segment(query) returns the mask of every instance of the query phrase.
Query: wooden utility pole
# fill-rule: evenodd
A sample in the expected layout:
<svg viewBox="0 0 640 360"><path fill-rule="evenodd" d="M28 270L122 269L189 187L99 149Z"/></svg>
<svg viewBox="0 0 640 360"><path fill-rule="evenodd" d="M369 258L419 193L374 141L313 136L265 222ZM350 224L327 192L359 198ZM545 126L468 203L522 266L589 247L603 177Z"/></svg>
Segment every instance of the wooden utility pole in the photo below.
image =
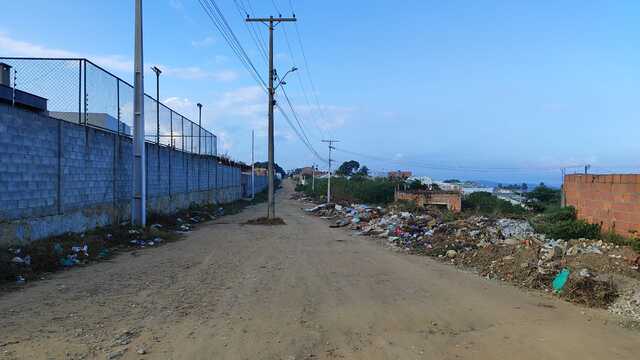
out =
<svg viewBox="0 0 640 360"><path fill-rule="evenodd" d="M315 164L312 164L312 192L315 192Z"/></svg>
<svg viewBox="0 0 640 360"><path fill-rule="evenodd" d="M254 199L255 197L255 185L254 180L255 182L255 168L254 147L255 149L254 142L255 144L254 130L252 130L251 154L251 188L252 186L251 195L252 193L251 198Z"/></svg>
<svg viewBox="0 0 640 360"><path fill-rule="evenodd" d="M328 177L327 196L327 203L331 203L331 179L332 175L331 166L332 162L331 155L331 150L335 149L336 148L332 146L334 142L339 142L339 140L329 139L327 140L322 140L322 142L328 143L329 155L328 159L329 165Z"/></svg>
<svg viewBox="0 0 640 360"><path fill-rule="evenodd" d="M275 198L274 193L275 189L274 182L274 108L275 104L274 95L275 97L274 83L276 76L273 61L273 31L276 25L282 22L294 22L298 20L294 17L288 18L279 17L275 19L272 15L268 18L251 18L247 16L246 22L260 22L268 26L269 30L269 66L268 89L268 212L267 217L271 219L275 218Z"/></svg>

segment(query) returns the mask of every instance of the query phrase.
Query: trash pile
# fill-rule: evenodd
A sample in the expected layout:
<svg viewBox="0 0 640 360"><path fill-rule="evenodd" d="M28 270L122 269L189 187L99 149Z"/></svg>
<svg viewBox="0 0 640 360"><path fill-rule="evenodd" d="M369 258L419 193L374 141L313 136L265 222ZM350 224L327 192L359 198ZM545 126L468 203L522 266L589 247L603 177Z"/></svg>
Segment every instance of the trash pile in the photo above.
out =
<svg viewBox="0 0 640 360"><path fill-rule="evenodd" d="M18 246L0 247L0 285L9 284L23 285L28 281L42 277L43 274L74 267L105 259L117 252L123 250L139 249L147 247L155 247L165 242L177 239L179 234L190 232L196 224L215 219L229 213L240 210L249 204L248 202L236 202L220 206L214 204L199 206L193 206L173 214L150 214L149 219L153 224L145 229L131 228L129 223L125 222L108 227L95 229L87 233L69 233L62 235L34 241Z"/></svg>
<svg viewBox="0 0 640 360"><path fill-rule="evenodd" d="M549 239L535 231L528 221L523 219L492 219L482 216L472 216L449 220L437 209L426 209L418 213L397 210L392 207L386 209L361 205L322 204L304 210L309 213L331 221L330 226L347 228L354 231L354 235L370 236L383 239L393 250L435 257L455 265L473 269L486 278L512 282L518 286L558 293L570 301L593 307L606 307L615 302L622 290L611 280L610 273L633 278L635 289L640 289L640 276L638 254L628 247L607 243L601 240L579 239L564 240L560 239ZM628 302L640 315L640 301L636 303Z"/></svg>

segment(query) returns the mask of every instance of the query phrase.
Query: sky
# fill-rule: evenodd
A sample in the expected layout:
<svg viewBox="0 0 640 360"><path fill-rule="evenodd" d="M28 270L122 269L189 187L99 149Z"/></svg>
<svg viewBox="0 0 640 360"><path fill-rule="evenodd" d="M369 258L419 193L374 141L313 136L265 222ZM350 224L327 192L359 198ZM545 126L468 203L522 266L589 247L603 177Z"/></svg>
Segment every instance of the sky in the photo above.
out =
<svg viewBox="0 0 640 360"><path fill-rule="evenodd" d="M376 172L402 169L439 179L451 178L508 182L532 182L561 183L561 167L568 172L583 171L584 164L592 164L591 172L638 172L640 116L640 29L637 22L640 6L639 1L497 1L413 1L216 0L219 7L260 74L266 79L267 65L250 31L255 31L263 45L267 38L267 27L258 24L249 29L243 20L243 8L253 16L291 15L293 9L299 22L280 24L275 31L275 65L280 75L295 65L300 69L287 77L285 88L312 147L321 157L309 150L279 112L275 112L276 161L287 169L317 164L325 169L328 149L322 138L340 139L332 156L338 162L355 159ZM256 160L266 159L267 100L265 92L248 73L203 10L198 0L145 0L144 9L145 92L155 97L155 77L149 68L155 64L162 69L160 98L165 104L195 121L197 102L203 103L203 125L219 137L219 152L241 161L251 162L251 130L256 130ZM86 57L129 82L133 81L134 1L24 0L3 3L6 15L0 25L0 56ZM288 112L293 125L298 127L280 90L277 102Z"/></svg>

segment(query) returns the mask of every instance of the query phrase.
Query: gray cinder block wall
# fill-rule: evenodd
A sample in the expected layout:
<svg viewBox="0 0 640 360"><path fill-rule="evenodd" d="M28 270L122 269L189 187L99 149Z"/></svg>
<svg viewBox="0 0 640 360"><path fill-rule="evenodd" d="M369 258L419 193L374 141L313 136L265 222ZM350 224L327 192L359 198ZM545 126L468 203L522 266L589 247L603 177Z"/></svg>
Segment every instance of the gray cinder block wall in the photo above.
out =
<svg viewBox="0 0 640 360"><path fill-rule="evenodd" d="M97 227L128 220L130 216L130 202L132 191L132 139L106 131L85 127L0 103L0 244L29 241L67 232L80 232ZM147 207L149 212L171 213L194 204L234 202L247 194L243 192L241 168L219 164L215 157L186 153L178 150L146 143ZM266 185L265 177L256 176L256 191L262 191Z"/></svg>

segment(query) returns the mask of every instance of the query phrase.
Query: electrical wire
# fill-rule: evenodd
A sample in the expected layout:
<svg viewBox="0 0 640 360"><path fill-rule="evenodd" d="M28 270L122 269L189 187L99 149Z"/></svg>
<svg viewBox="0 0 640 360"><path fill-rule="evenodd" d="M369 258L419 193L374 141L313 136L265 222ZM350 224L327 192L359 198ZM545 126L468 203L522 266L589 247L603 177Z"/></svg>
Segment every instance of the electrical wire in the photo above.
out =
<svg viewBox="0 0 640 360"><path fill-rule="evenodd" d="M284 87L280 88L282 92L294 118L295 119L306 142L311 148L313 153L319 156L317 152L311 143L307 135L301 119L298 115L294 108L292 103L287 94Z"/></svg>
<svg viewBox="0 0 640 360"><path fill-rule="evenodd" d="M293 24L296 32L298 42L301 52L303 59L304 64L304 68L311 90L313 97L315 101L317 111L321 115L319 116L325 123L328 123L328 118L324 109L320 104L317 89L313 80L311 73L311 71L304 47L302 39L297 22ZM295 14L295 11L292 0L289 0L289 4L292 12Z"/></svg>
<svg viewBox="0 0 640 360"><path fill-rule="evenodd" d="M474 172L480 172L485 173L502 171L517 172L538 172L545 171L554 172L560 169L579 168L584 167L584 165L568 164L570 165L547 167L477 167L455 166L447 166L435 164L428 164L416 161L387 158L365 154L340 148L334 146L334 150L348 154L381 162L401 164L432 170L457 171Z"/></svg>
<svg viewBox="0 0 640 360"><path fill-rule="evenodd" d="M198 0L201 6L212 22L221 34L236 56L254 79L261 86L264 91L268 93L267 85L238 39L215 0ZM300 130L295 126L284 109L283 109L276 103L275 107L278 109L296 135L314 156L324 163L329 161L321 157L312 145L304 129L302 122L294 108L289 98L283 88L283 93ZM248 15L247 8L237 1L233 0L242 18L242 10ZM256 38L252 37L259 49L260 47L260 42L256 33ZM247 5L251 10L251 3L247 0Z"/></svg>
<svg viewBox="0 0 640 360"><path fill-rule="evenodd" d="M203 9L225 40L245 68L261 87L265 91L267 91L267 87L266 83L262 77L238 40L235 34L214 0L198 0Z"/></svg>
<svg viewBox="0 0 640 360"><path fill-rule="evenodd" d="M268 64L268 57L265 45L261 42L258 36L253 24L243 21L246 29L250 36L252 40L257 47L259 52L262 56L266 64ZM250 14L246 7L238 0L233 0L237 10L243 20L246 14L247 19L250 15Z"/></svg>
<svg viewBox="0 0 640 360"><path fill-rule="evenodd" d="M310 143L307 142L305 138L295 126L284 109L277 104L275 106L281 114L285 119L296 135L303 143L312 154L319 160L325 163L328 163L328 160L319 155Z"/></svg>

